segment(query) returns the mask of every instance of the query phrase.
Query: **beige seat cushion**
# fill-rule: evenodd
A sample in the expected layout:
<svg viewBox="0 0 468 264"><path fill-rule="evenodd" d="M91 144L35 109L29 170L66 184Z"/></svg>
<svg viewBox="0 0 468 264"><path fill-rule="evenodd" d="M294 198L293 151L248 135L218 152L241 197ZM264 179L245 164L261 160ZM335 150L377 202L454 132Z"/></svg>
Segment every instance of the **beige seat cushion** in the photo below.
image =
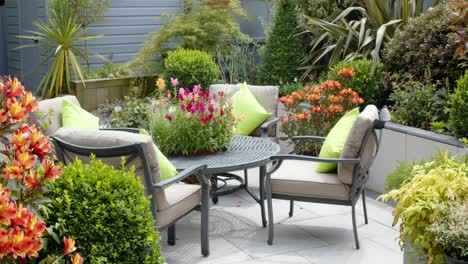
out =
<svg viewBox="0 0 468 264"><path fill-rule="evenodd" d="M39 103L37 112L31 114L30 121L37 126L41 128L44 134L48 136L53 135L62 125L62 110L61 112L62 101L66 99L67 100L79 106L80 106L79 102L75 96L68 95L68 96L59 97L40 101ZM49 125L46 130L41 123L45 121ZM40 112L48 116L42 116L38 113Z"/></svg>
<svg viewBox="0 0 468 264"><path fill-rule="evenodd" d="M268 120L274 119L277 115L278 108L278 104L279 88L276 86L263 86L247 85L256 99L259 103L267 112L272 113L272 117ZM216 94L221 91L223 91L226 97L231 98L240 88L242 84L238 83L239 84L216 84L210 86L210 94ZM276 137L276 127L272 126L269 130L269 137ZM258 128L252 132L250 136L260 136L262 131Z"/></svg>
<svg viewBox="0 0 468 264"><path fill-rule="evenodd" d="M271 176L272 190L272 194L278 194L296 196L305 197L322 198L342 200L350 200L350 190L349 186L342 184L334 173L318 173L314 170L318 163L309 161L285 160L277 171Z"/></svg>
<svg viewBox="0 0 468 264"><path fill-rule="evenodd" d="M164 188L165 197L165 201L164 208L158 208L157 219L156 221L158 228L164 228L173 221L182 216L200 204L201 198L201 189L200 185L183 184L181 183L179 184L174 184L165 189Z"/></svg>
<svg viewBox="0 0 468 264"><path fill-rule="evenodd" d="M378 109L373 105L368 105L359 115L349 133L340 158L356 158L366 133L374 121L379 118ZM355 165L351 164L338 164L338 179L343 183L348 184L352 184ZM374 150L376 145L376 140L374 137L370 137L365 149L361 157L361 163L359 167L361 171L371 160L374 154Z"/></svg>

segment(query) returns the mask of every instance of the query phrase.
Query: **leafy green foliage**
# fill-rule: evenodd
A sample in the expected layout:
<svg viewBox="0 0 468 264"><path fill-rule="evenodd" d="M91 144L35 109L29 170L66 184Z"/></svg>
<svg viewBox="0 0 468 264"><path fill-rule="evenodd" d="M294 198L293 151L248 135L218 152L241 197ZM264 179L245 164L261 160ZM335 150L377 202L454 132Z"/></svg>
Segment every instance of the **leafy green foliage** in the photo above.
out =
<svg viewBox="0 0 468 264"><path fill-rule="evenodd" d="M193 0L184 0L184 10L177 13L163 26L149 35L149 40L145 43L144 47L139 53L135 61L136 66L148 72L154 72L158 70L158 61L154 60L175 44L181 48L201 50L214 53L217 47L224 47L225 43L239 43L250 42L250 38L240 31L240 27L235 19L247 17L238 0L232 0L227 4L212 4L210 0L203 0L194 2Z"/></svg>
<svg viewBox="0 0 468 264"><path fill-rule="evenodd" d="M451 131L453 135L459 138L468 138L468 71L466 71L464 75L457 81L457 87L454 92L450 97L449 102L449 126Z"/></svg>
<svg viewBox="0 0 468 264"><path fill-rule="evenodd" d="M304 87L304 85L302 83L298 82L293 82L289 83L285 83L280 86L280 92L279 90L280 96L285 96L290 94L294 92L298 92L302 90Z"/></svg>
<svg viewBox="0 0 468 264"><path fill-rule="evenodd" d="M355 76L347 82L348 88L351 88L358 93L364 100L365 104L373 104L380 108L385 104L388 95L383 86L383 64L379 63L377 65L374 74L371 75L372 60L354 60L356 61L341 62L331 68L328 74L328 78L342 82L344 77L339 76L340 71L345 68L353 69L355 72Z"/></svg>
<svg viewBox="0 0 468 264"><path fill-rule="evenodd" d="M113 109L111 115L111 126L116 128L123 127L137 128L148 129L149 121L148 115L149 111L149 103L147 99L139 98L135 98L125 97L124 99L123 108L119 102Z"/></svg>
<svg viewBox="0 0 468 264"><path fill-rule="evenodd" d="M420 0L414 1L414 9L412 12L413 1L401 0L363 0L362 7L349 7L331 21L317 17L310 16L306 18L307 31L316 32L319 28L321 30L317 37L311 39L309 54L306 59L305 75L316 70L330 67L341 61L349 61L362 58L372 58L373 62L373 71L380 59L380 51L393 36L396 29L399 25L405 26L410 18L418 16L422 13L424 0ZM434 1L431 4L437 3L441 1Z"/></svg>
<svg viewBox="0 0 468 264"><path fill-rule="evenodd" d="M129 77L133 75L133 71L130 68L128 63L117 64L113 64L110 60L101 67L86 73L85 76L86 79L99 79L104 78L113 79L118 78Z"/></svg>
<svg viewBox="0 0 468 264"><path fill-rule="evenodd" d="M164 259L160 255L159 235L155 229L155 225L150 208L150 200L145 196L143 186L139 178L135 177L134 170L126 170L122 160L122 169L116 169L92 157L90 164L84 164L78 160L63 169L63 174L60 179L52 183L48 197L52 200L51 209L46 218L47 222L60 224L58 230L60 235L75 238L80 251L88 263L164 263Z"/></svg>
<svg viewBox="0 0 468 264"><path fill-rule="evenodd" d="M463 203L459 202L457 203L449 203L442 207L442 217L440 218L431 226L430 231L434 234L436 241L444 248L444 253L458 260L468 262L468 203Z"/></svg>
<svg viewBox="0 0 468 264"><path fill-rule="evenodd" d="M391 173L386 176L385 181L385 191L388 192L398 189L405 183L411 180L413 177L412 171L415 166L421 166L430 161L434 163L434 166L438 166L442 165L445 160L444 152L439 151L433 155L428 161L423 159L418 161L409 163L402 161L398 161L398 166Z"/></svg>
<svg viewBox="0 0 468 264"><path fill-rule="evenodd" d="M64 3L70 7L71 12L77 16L77 23L81 25L82 27L86 27L92 23L103 19L104 15L103 13L105 9L109 8L111 4L111 0L51 0L49 4L49 10L52 10L54 12L59 12L60 9L63 8L62 4Z"/></svg>
<svg viewBox="0 0 468 264"><path fill-rule="evenodd" d="M433 264L444 264L445 260L443 256L443 246L435 240L435 235L429 231L430 226L442 215L442 210L443 206L453 202L468 203L468 169L466 158L459 158L451 157L445 152L442 162L438 163L432 162L414 166L410 176L412 179L404 183L400 188L378 198L385 200L391 199L395 200L397 204L393 212L394 219L393 226L401 219L400 237L402 250L406 243L410 243L416 250L418 256L424 255L427 259L431 260Z"/></svg>
<svg viewBox="0 0 468 264"><path fill-rule="evenodd" d="M447 35L451 32L448 28L452 22L456 17L449 5L441 4L429 10L422 15L409 21L407 25L397 31L393 39L389 42L384 51L384 56L385 62L391 71L396 72L412 74L421 79L428 71L435 80L443 80L448 77L452 84L462 74L462 70L456 66L458 62L453 56L456 49L456 45L453 39Z"/></svg>
<svg viewBox="0 0 468 264"><path fill-rule="evenodd" d="M274 17L273 26L267 38L267 41L263 51L262 62L259 68L259 72L262 79L265 83L272 84L277 84L283 82L291 82L300 75L299 68L305 55L304 39L302 35L297 35L303 31L298 15L297 0L279 0L276 4L276 12Z"/></svg>
<svg viewBox="0 0 468 264"><path fill-rule="evenodd" d="M299 5L301 10L303 14L312 17L316 17L322 19L328 19L332 20L334 18L339 14L345 9L355 4L357 0L337 0L333 1L325 0L299 0Z"/></svg>
<svg viewBox="0 0 468 264"><path fill-rule="evenodd" d="M438 82L434 83L429 79L421 81L417 81L410 75L401 76L395 75L389 79L391 79L390 85L392 92L389 99L393 103L393 107L391 109L393 121L397 122L404 125L411 126L427 130L432 130L431 126L433 122L443 121L447 121L447 115L445 109L447 106L448 90Z"/></svg>
<svg viewBox="0 0 468 264"><path fill-rule="evenodd" d="M77 20L77 16L71 10L65 1L59 1L61 4L59 10L52 10L48 23L41 21L36 21L32 24L38 29L34 31L25 31L33 35L30 36L17 36L21 38L36 40L38 43L20 46L19 48L35 47L41 47L44 52L43 54L44 58L40 65L47 65L51 62L50 66L40 83L38 87L37 92L40 96L49 98L71 93L70 84L73 77L78 78L83 81L84 77L83 69L79 60L88 61L86 49L77 46L78 43L97 38L102 36L86 36L86 30L81 30Z"/></svg>
<svg viewBox="0 0 468 264"><path fill-rule="evenodd" d="M233 84L244 82L251 83L256 83L257 79L255 69L255 58L258 54L257 53L257 49L259 45L254 43L252 44L243 43L239 44L235 44L231 45L227 48L222 48L218 47L216 50L216 60L219 68L221 72L221 77L224 83L228 83Z"/></svg>
<svg viewBox="0 0 468 264"><path fill-rule="evenodd" d="M200 85L206 89L208 89L210 85L216 82L220 75L218 67L210 55L206 52L198 50L178 49L173 51L169 51L167 57L164 61L165 71L165 75L169 78L177 78L182 87L192 87L196 85Z"/></svg>

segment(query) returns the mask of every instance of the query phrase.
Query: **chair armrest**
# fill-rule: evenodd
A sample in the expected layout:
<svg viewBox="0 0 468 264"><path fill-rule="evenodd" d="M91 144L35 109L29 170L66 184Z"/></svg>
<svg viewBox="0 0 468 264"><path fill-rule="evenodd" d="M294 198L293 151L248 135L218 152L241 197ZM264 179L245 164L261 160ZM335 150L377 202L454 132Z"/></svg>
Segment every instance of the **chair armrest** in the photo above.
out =
<svg viewBox="0 0 468 264"><path fill-rule="evenodd" d="M269 120L265 122L260 126L261 132L261 137L263 138L267 138L268 136L268 131L270 127L278 123L280 119L277 116L276 118Z"/></svg>
<svg viewBox="0 0 468 264"><path fill-rule="evenodd" d="M154 188L161 189L170 185L178 182L194 174L196 174L199 181L200 181L201 185L208 185L208 182L204 178L203 176L199 177L199 172L200 172L204 171L207 167L206 165L203 165L199 166L193 166L186 169L178 173L178 174L171 178L157 183L154 183L153 186Z"/></svg>
<svg viewBox="0 0 468 264"><path fill-rule="evenodd" d="M308 141L318 141L322 142L325 141L326 137L316 136L296 136L291 138L293 139L291 140L296 141L301 141L299 142Z"/></svg>
<svg viewBox="0 0 468 264"><path fill-rule="evenodd" d="M101 128L98 130L105 130L114 131L118 131L134 133L138 134L140 133L140 129L136 128L128 128L125 127L121 128Z"/></svg>
<svg viewBox="0 0 468 264"><path fill-rule="evenodd" d="M358 158L354 159L342 158L322 158L314 156L297 155L285 154L283 155L276 155L271 157L272 160L295 160L312 161L330 163L335 163L352 164L356 164L360 163L360 159Z"/></svg>

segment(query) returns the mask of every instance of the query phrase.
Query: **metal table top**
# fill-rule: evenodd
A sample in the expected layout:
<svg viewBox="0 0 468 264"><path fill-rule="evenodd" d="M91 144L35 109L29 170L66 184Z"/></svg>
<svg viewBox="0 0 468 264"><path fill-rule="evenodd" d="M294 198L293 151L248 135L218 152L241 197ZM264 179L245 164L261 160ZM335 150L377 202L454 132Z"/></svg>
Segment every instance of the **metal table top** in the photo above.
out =
<svg viewBox="0 0 468 264"><path fill-rule="evenodd" d="M207 170L204 172L208 174L222 173L253 168L268 164L271 156L279 153L280 149L279 145L266 138L243 136L235 135L232 139L227 151L217 153L208 155L198 156L174 156L168 157L172 164L179 170L185 169L195 165L208 165Z"/></svg>

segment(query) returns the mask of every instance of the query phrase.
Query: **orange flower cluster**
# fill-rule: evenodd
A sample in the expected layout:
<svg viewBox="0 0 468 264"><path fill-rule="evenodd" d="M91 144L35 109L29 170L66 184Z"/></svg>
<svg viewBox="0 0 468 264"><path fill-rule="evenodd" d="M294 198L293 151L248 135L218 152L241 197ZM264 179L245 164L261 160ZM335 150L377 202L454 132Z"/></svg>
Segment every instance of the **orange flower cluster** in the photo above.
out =
<svg viewBox="0 0 468 264"><path fill-rule="evenodd" d="M23 85L16 78L12 79L9 77L4 79L0 78L0 95L2 95L2 106L5 106L5 108L0 110L0 124L4 125L8 122L13 124L22 122L28 118L29 112L32 112L36 110L38 106L38 103L34 97L31 92L26 92Z"/></svg>
<svg viewBox="0 0 468 264"><path fill-rule="evenodd" d="M15 179L22 181L24 179L25 186L29 189L33 189L39 187L44 179L54 180L61 175L61 168L51 160L44 158L51 153L51 146L49 141L35 126L31 126L24 124L16 131L12 133L11 146L7 146L13 157L12 161L4 166L4 167L0 176L8 180ZM42 160L40 168L40 172L32 167L40 160Z"/></svg>
<svg viewBox="0 0 468 264"><path fill-rule="evenodd" d="M41 239L46 227L45 223L37 218L39 217L21 205L17 206L16 202L15 202L10 199L11 192L8 188L4 187L0 190L0 226L6 226L7 229L0 227L0 259L9 254L15 258L20 257L24 259L26 257L37 257L39 252L42 248L42 243Z"/></svg>
<svg viewBox="0 0 468 264"><path fill-rule="evenodd" d="M6 179L0 183L0 259L7 258L19 259L23 264L26 258L38 257L38 252L43 248L42 238L47 226L38 216L22 205L42 192L41 187L45 181L58 179L62 173L61 167L57 165L48 157L52 152L50 141L33 125L22 124L28 117L30 112L34 112L38 107L38 102L30 92L26 92L23 85L15 78L8 77L0 79L0 135L9 141L5 146L4 154L8 157L8 161L0 164L1 171L0 177ZM76 250L74 246L74 240L66 238L64 256ZM71 263L80 264L83 260L80 255L76 254L70 257ZM12 198L12 191L7 187L10 182L16 182L10 187L16 192ZM5 137L8 133L11 137Z"/></svg>
<svg viewBox="0 0 468 264"><path fill-rule="evenodd" d="M310 106L310 110L312 114L325 113L330 116L336 113L340 113L346 110L344 104L358 105L363 103L363 99L356 92L349 88L345 88L340 82L333 80L328 80L319 85L307 86L302 90L295 92L280 98L280 102L284 104L288 108L296 108L296 106L301 103L308 103ZM301 112L295 112L293 116L295 120L305 120L310 117L309 112L299 111Z"/></svg>
<svg viewBox="0 0 468 264"><path fill-rule="evenodd" d="M352 78L355 74L356 73L354 69L350 68L344 68L340 70L338 74L341 77L345 77Z"/></svg>

